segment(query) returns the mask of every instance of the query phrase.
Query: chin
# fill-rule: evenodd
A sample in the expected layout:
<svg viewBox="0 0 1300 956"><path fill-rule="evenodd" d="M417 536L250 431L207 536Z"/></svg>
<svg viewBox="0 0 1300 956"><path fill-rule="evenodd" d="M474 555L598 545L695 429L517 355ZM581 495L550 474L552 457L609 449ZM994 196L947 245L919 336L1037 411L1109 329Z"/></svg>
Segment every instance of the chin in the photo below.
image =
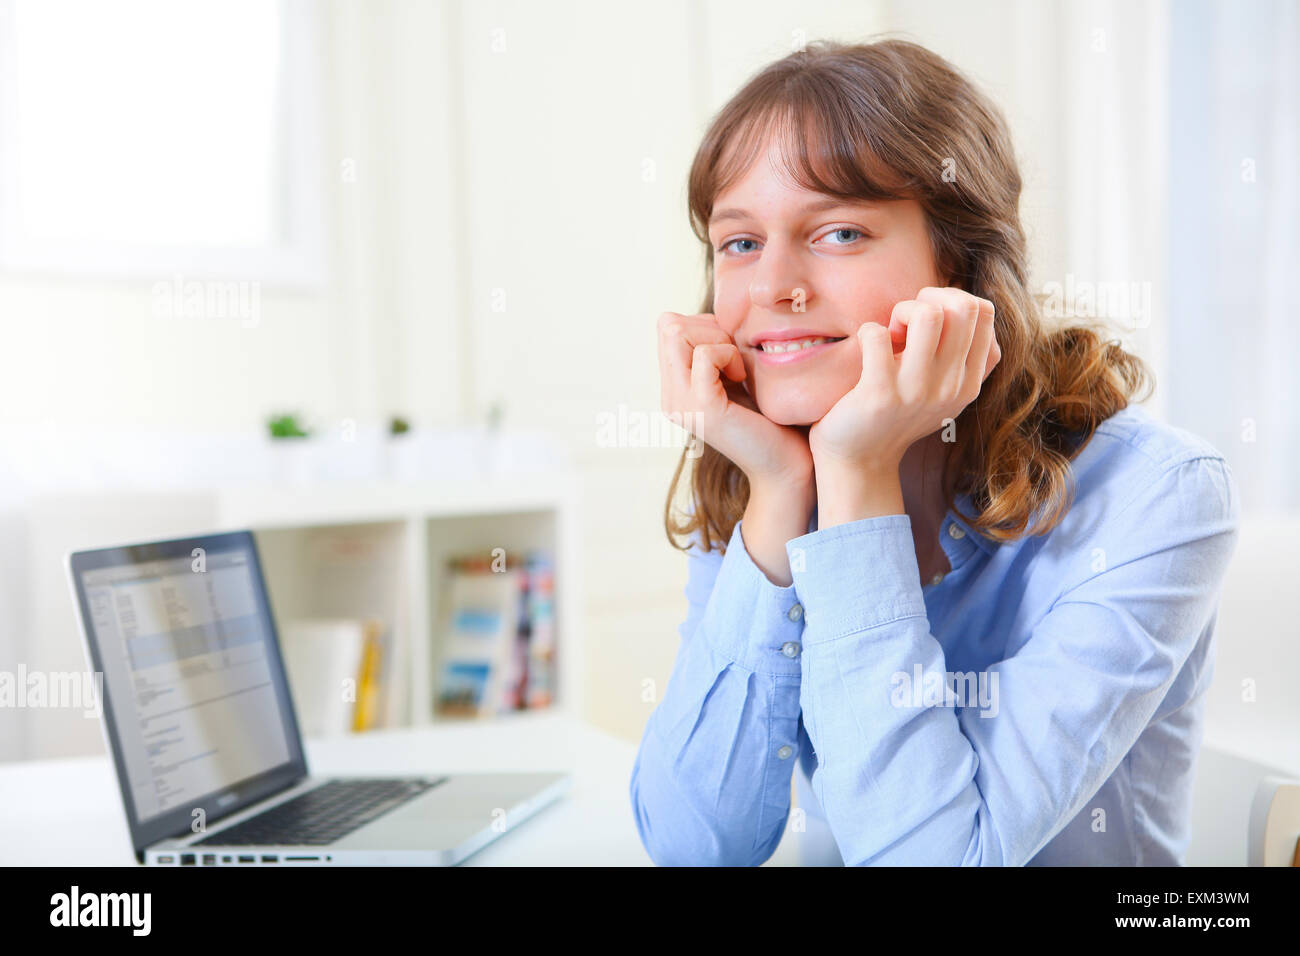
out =
<svg viewBox="0 0 1300 956"><path fill-rule="evenodd" d="M759 407L765 417L777 424L793 426L806 426L814 424L822 418L834 403L812 398L804 398L799 400L775 400L765 403L759 403Z"/></svg>

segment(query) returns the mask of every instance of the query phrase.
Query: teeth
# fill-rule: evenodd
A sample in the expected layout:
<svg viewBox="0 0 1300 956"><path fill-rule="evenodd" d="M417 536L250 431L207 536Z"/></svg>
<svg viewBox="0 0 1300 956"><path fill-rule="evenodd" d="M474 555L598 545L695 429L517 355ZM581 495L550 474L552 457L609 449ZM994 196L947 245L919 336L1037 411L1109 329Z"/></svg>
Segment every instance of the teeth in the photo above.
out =
<svg viewBox="0 0 1300 956"><path fill-rule="evenodd" d="M772 341L762 341L761 346L764 351L770 353L780 353L800 350L830 341L836 341L840 340L825 337L816 337L807 339L784 342Z"/></svg>

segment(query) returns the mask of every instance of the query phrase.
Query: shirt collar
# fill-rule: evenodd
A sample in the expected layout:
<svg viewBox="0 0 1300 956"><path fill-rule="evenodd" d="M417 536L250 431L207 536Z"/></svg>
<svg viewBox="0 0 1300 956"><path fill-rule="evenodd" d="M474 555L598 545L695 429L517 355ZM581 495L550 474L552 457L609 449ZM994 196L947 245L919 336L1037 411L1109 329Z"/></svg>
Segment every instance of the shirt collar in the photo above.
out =
<svg viewBox="0 0 1300 956"><path fill-rule="evenodd" d="M987 537L975 530L973 526L957 514L958 510L971 514L977 513L972 497L967 493L959 493L954 496L954 508L949 510L948 515L950 521L963 529L974 543L988 554L993 555L1000 545L999 541Z"/></svg>
<svg viewBox="0 0 1300 956"><path fill-rule="evenodd" d="M952 523L960 526L977 546L990 555L994 554L1000 545L998 541L986 537L978 532L967 522L956 513L958 509L968 513L975 513L976 509L973 504L973 500L968 493L961 493L954 496L954 508L949 510L948 518ZM817 507L814 503L808 527L808 533L813 533L817 527Z"/></svg>

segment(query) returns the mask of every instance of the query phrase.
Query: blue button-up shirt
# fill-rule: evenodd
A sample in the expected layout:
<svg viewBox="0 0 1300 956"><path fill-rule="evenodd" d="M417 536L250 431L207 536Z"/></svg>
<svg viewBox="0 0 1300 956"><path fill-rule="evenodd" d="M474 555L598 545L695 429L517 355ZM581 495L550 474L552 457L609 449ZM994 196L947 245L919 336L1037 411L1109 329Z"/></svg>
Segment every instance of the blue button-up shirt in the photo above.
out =
<svg viewBox="0 0 1300 956"><path fill-rule="evenodd" d="M1229 467L1212 445L1131 405L1104 422L1072 464L1075 498L1065 518L1047 535L998 544L949 511L938 535L952 571L922 583L908 515L881 516L813 530L786 543L794 583L779 588L751 560L738 522L724 554L691 548L685 593L689 606L672 675L645 728L629 786L635 821L648 854L659 864L757 865L771 857L787 829L799 831L805 864L994 865L1053 864L1180 865L1189 839L1190 791L1212 665L1220 585L1237 539L1239 495ZM958 507L973 515L970 496L958 496ZM797 808L791 808L791 776L796 776Z"/></svg>

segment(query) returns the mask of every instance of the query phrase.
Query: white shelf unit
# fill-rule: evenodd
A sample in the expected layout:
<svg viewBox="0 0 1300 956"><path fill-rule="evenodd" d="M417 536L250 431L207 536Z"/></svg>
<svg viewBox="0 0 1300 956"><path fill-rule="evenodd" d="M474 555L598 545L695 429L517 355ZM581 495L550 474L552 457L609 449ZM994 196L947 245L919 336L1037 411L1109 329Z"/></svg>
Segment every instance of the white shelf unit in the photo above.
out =
<svg viewBox="0 0 1300 956"><path fill-rule="evenodd" d="M545 547L554 557L556 664L554 702L547 710L581 716L582 651L578 505L581 499L576 473L564 471L455 482L369 482L287 486L237 486L217 491L217 530L252 529L261 556L278 628L284 634L283 622L300 617L379 616L392 625L393 663L385 723L389 726L422 726L440 720L433 707L443 609L439 606L447 556L477 552L488 558L498 546L512 553Z"/></svg>

